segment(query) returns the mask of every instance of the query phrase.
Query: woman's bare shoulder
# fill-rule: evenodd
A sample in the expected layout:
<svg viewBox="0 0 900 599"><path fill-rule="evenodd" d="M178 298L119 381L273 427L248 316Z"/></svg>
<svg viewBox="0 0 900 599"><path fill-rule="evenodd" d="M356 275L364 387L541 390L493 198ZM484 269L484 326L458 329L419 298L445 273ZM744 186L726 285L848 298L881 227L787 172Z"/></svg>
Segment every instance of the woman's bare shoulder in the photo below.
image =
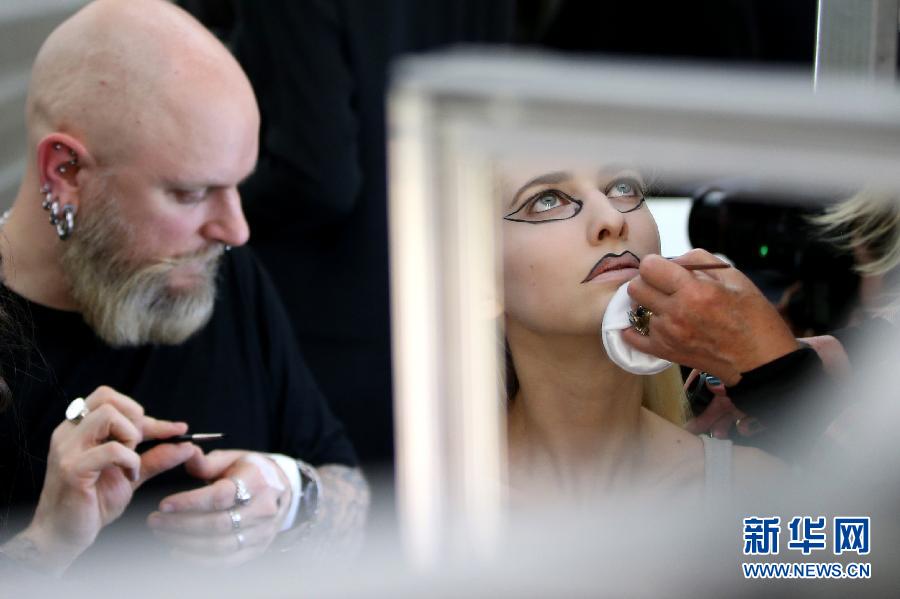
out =
<svg viewBox="0 0 900 599"><path fill-rule="evenodd" d="M649 454L660 472L659 477L666 482L693 483L702 481L704 460L703 445L699 437L648 411L645 420L647 436L644 441L648 443Z"/></svg>

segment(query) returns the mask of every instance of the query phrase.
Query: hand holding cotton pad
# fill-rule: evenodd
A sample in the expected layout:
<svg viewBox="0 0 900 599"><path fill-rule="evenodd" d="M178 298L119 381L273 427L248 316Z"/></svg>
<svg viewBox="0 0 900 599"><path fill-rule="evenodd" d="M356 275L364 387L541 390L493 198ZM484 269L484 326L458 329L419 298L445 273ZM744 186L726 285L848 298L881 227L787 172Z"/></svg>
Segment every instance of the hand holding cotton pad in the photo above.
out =
<svg viewBox="0 0 900 599"><path fill-rule="evenodd" d="M603 318L601 329L601 337L608 356L612 361L623 369L631 373L641 375L651 375L661 372L670 366L671 362L639 351L626 343L623 338L622 334L624 330L632 326L628 318L628 312L631 308L632 301L627 292L628 283L624 283L616 292L610 300Z"/></svg>

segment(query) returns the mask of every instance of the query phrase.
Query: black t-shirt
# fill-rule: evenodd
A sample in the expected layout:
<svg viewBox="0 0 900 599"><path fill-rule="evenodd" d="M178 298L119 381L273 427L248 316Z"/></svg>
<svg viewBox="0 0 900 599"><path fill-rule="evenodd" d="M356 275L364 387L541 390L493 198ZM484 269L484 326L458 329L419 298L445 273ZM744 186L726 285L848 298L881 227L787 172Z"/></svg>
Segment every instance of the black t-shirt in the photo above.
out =
<svg viewBox="0 0 900 599"><path fill-rule="evenodd" d="M26 320L26 349L17 356L14 366L3 365L14 403L0 417L0 525L4 525L11 507L33 509L42 488L51 433L64 419L65 408L74 397L85 397L102 384L135 398L152 417L188 422L191 432L219 432L227 434L226 440L204 445L204 449L233 448L288 454L314 464L335 463L354 466L357 459L340 423L332 415L296 345L285 313L266 274L247 248L226 253L220 271L216 303L210 323L180 346L146 346L118 349L108 346L94 334L79 314L46 308L13 294L11 312ZM203 483L186 480L187 476L180 468L149 482L137 492L148 500L176 488L191 488Z"/></svg>

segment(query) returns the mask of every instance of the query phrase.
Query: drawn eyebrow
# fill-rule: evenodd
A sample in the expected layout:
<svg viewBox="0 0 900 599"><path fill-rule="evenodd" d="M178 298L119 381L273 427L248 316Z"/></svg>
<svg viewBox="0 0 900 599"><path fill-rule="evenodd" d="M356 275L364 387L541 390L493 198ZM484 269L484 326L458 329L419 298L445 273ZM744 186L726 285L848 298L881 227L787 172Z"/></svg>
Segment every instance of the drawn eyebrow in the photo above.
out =
<svg viewBox="0 0 900 599"><path fill-rule="evenodd" d="M526 183L514 194L513 198L508 207L512 208L519 200L524 191L533 186L545 184L557 184L571 179L573 176L571 172L561 171L557 171L537 176Z"/></svg>

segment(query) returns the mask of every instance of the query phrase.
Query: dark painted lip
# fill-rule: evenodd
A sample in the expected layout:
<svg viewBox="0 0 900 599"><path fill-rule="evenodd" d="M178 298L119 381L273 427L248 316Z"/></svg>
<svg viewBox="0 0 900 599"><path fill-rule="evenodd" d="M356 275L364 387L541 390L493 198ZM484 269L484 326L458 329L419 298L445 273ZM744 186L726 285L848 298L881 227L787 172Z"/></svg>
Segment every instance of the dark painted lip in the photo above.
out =
<svg viewBox="0 0 900 599"><path fill-rule="evenodd" d="M618 254L612 253L608 253L598 260L581 283L586 283L606 272L628 268L639 268L640 260L633 252L626 250ZM614 260L617 262L610 267L608 260Z"/></svg>

